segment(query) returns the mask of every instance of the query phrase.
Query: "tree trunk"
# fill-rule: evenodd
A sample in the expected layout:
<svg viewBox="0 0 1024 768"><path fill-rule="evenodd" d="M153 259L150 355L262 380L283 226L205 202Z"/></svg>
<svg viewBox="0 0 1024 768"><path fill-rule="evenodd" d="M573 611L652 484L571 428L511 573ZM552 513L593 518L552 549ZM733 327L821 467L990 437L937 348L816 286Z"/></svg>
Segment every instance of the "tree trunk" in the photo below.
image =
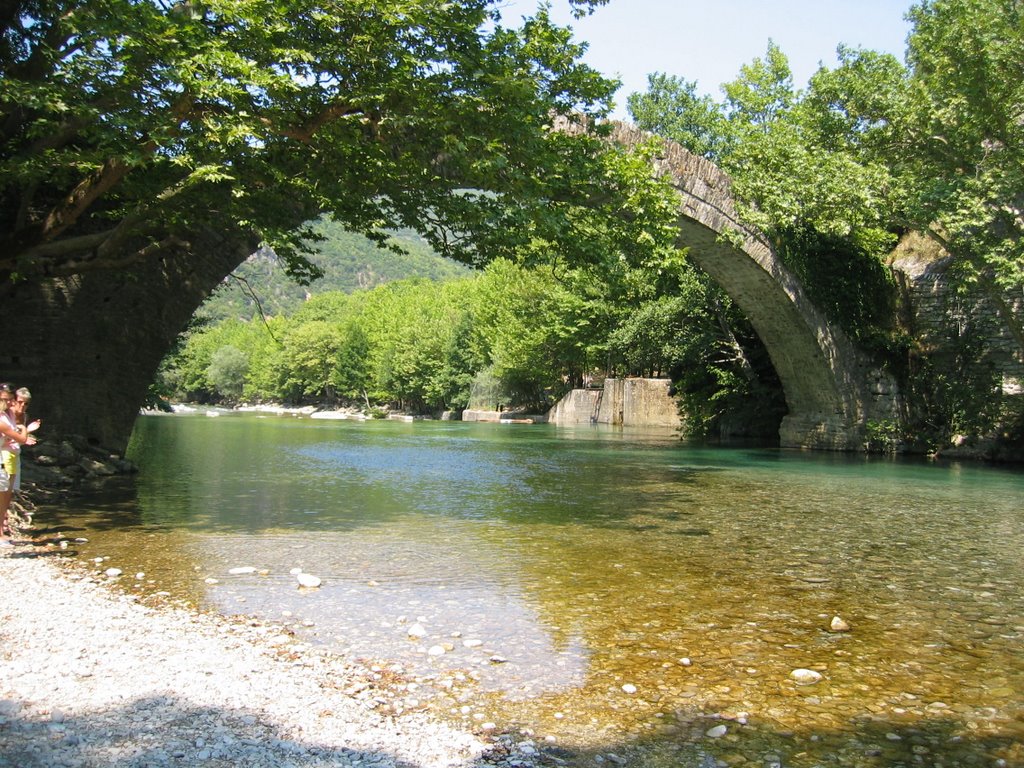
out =
<svg viewBox="0 0 1024 768"><path fill-rule="evenodd" d="M120 270L97 271L67 278L13 282L0 286L0 304L4 311L4 340L0 347L0 377L17 386L27 386L33 393L32 413L44 422L37 436L44 442L71 435L83 437L93 446L123 454L136 418L160 363L201 302L257 245L254 239L240 234L202 233L175 251L165 251L141 264Z"/></svg>

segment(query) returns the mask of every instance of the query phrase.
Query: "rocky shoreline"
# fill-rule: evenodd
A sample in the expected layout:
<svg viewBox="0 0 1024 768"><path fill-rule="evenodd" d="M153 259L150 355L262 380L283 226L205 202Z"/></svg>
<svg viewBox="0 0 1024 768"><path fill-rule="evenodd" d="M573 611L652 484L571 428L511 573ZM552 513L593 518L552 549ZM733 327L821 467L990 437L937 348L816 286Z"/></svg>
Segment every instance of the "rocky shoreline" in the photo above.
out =
<svg viewBox="0 0 1024 768"><path fill-rule="evenodd" d="M517 766L552 765L526 736L468 731L430 717L423 711L396 712L390 703L404 690L400 677L381 667L361 663L302 643L285 628L259 622L202 614L167 605L153 606L113 588L56 552L23 540L0 551L0 577L8 595L0 612L0 652L4 673L0 678L0 766L15 768L90 768L94 766L190 766L266 768L331 766L357 768L464 768L493 765Z"/></svg>

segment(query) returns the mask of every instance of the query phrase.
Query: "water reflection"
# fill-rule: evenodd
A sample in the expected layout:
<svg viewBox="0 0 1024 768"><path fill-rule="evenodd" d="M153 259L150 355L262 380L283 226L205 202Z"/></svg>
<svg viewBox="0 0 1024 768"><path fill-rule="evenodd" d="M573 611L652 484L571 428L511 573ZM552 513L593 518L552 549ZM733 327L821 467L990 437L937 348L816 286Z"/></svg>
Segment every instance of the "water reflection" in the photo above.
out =
<svg viewBox="0 0 1024 768"><path fill-rule="evenodd" d="M1020 473L976 467L752 450L711 450L682 446L672 435L489 425L325 422L233 416L141 419L131 450L143 469L131 496L100 499L54 515L54 522L88 529L81 558L108 557L126 572L145 571L144 588L169 591L224 612L285 618L312 641L334 645L357 655L398 659L410 670L434 678L463 671L491 696L491 712L532 725L581 750L632 739L650 744L652 764L670 764L714 723L728 722L727 736L711 745L733 763L778 753L792 765L882 765L942 753L948 765L1017 758L1022 720L1024 611ZM321 575L325 584L315 592L296 590L294 567ZM789 677L795 667L820 671L822 683L801 687ZM829 629L836 614L851 625L849 633ZM237 566L252 566L255 573L230 574Z"/></svg>

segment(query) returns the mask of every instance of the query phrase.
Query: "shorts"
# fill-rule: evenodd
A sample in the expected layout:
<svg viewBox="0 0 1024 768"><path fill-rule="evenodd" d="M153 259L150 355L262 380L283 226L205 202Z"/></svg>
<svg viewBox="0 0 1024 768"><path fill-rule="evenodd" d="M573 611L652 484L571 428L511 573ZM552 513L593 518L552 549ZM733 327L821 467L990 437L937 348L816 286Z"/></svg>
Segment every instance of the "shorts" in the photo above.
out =
<svg viewBox="0 0 1024 768"><path fill-rule="evenodd" d="M13 492L20 491L20 453L4 451L0 454L0 488L0 492Z"/></svg>

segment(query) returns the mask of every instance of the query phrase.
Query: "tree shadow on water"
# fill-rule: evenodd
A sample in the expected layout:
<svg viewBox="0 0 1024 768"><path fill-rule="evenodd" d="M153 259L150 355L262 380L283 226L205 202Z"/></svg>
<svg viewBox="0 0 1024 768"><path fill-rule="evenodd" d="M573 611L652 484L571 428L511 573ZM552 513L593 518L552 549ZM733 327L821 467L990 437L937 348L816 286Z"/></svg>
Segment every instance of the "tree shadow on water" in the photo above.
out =
<svg viewBox="0 0 1024 768"><path fill-rule="evenodd" d="M816 728L811 724L800 730L785 730L753 717L745 724L732 719L700 715L684 715L681 711L679 720L666 716L657 735L581 752L572 763L573 767L589 765L627 765L645 768L720 768L724 766L760 766L778 768L950 768L988 767L1017 768L1024 766L1024 725L1004 719L988 733L979 723L975 732L960 716L928 716L911 721L881 717L866 717L850 724L848 728Z"/></svg>

